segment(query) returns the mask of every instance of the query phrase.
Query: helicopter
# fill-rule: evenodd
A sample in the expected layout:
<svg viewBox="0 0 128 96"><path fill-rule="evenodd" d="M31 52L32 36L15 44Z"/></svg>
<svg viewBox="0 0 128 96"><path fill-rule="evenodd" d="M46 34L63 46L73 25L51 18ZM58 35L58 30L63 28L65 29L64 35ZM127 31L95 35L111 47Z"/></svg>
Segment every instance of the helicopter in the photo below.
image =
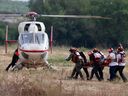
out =
<svg viewBox="0 0 128 96"><path fill-rule="evenodd" d="M36 21L36 17L39 15L35 12L28 12L25 16L30 18L30 20L19 23L18 28L18 32L19 34L17 42L18 40L18 45L17 49L18 47L19 58L14 67L13 70L18 69L18 70L24 68L22 67L33 68L37 68L39 66L45 66L49 68L52 68L50 64L48 63L47 58L48 60L49 43L49 39L47 33L45 31L45 26L43 22ZM13 40L9 40L7 39L8 33L6 33L6 46L7 48L7 43L10 42L16 42ZM50 44L52 48L52 32L54 31L51 31Z"/></svg>
<svg viewBox="0 0 128 96"><path fill-rule="evenodd" d="M51 17L68 18L84 18L89 19L87 18L98 19L110 19L109 17L95 16L87 16L69 15L40 15L35 12L28 12L26 15L26 17L28 17L31 19L29 21L25 21L20 23L18 26L18 30L19 34L18 39L18 44L19 60L17 61L15 66L14 66L13 70L17 69L19 70L23 68L23 67L32 68L37 68L39 66L46 66L47 68L54 69L52 68L54 67L49 64L47 58L48 60L49 44L49 39L47 33L45 31L45 26L43 22L36 21L36 17L40 16L45 17ZM53 28L51 28L50 45L52 51ZM11 16L15 17L22 16L24 15L18 14L8 14L7 18L8 17ZM9 40L6 39L6 47ZM7 37L8 32L7 34L6 32L6 37ZM7 14L3 14L3 16L5 15ZM10 41L13 42L13 41L14 40Z"/></svg>

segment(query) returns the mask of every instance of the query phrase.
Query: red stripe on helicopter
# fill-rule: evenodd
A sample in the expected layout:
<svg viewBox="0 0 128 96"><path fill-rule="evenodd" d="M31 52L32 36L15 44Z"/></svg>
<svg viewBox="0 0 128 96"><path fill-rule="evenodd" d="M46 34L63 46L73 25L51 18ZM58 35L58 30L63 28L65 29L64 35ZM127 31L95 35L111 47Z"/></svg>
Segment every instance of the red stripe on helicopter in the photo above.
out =
<svg viewBox="0 0 128 96"><path fill-rule="evenodd" d="M16 40L5 40L5 42L9 42L13 43L14 41L14 43L18 41Z"/></svg>
<svg viewBox="0 0 128 96"><path fill-rule="evenodd" d="M42 52L46 52L50 50L26 50L20 49L20 51L27 52L31 52L35 53Z"/></svg>

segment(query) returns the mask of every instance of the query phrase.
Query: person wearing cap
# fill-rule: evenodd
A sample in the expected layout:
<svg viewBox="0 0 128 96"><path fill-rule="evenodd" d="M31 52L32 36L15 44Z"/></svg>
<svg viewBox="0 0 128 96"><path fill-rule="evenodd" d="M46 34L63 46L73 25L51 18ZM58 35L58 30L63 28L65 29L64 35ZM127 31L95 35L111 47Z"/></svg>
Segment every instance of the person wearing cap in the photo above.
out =
<svg viewBox="0 0 128 96"><path fill-rule="evenodd" d="M116 77L116 72L118 64L117 62L116 53L115 53L113 48L109 48L108 50L109 54L108 53L107 59L110 61L109 66L109 72L110 76L108 80L111 81L113 81Z"/></svg>
<svg viewBox="0 0 128 96"><path fill-rule="evenodd" d="M103 74L101 62L102 55L100 54L98 49L96 48L94 48L92 54L89 55L90 60L92 63L92 67L93 67L91 72L90 81L92 79L94 74L95 74L98 80L100 81L104 79L103 76Z"/></svg>
<svg viewBox="0 0 128 96"><path fill-rule="evenodd" d="M118 67L116 71L117 72L118 70L119 74L124 82L127 82L127 79L124 74L123 71L125 67L126 62L125 61L126 53L125 55L124 48L122 47L118 47L117 50L117 59Z"/></svg>
<svg viewBox="0 0 128 96"><path fill-rule="evenodd" d="M83 67L84 61L82 57L80 55L77 49L75 48L70 48L69 53L70 51L70 55L66 58L67 61L71 61L70 60L74 63L75 63L75 65L72 72L71 76L69 78L73 79L71 78L75 79L78 79L78 74L80 76L82 80L84 80L83 73L82 75L81 68Z"/></svg>

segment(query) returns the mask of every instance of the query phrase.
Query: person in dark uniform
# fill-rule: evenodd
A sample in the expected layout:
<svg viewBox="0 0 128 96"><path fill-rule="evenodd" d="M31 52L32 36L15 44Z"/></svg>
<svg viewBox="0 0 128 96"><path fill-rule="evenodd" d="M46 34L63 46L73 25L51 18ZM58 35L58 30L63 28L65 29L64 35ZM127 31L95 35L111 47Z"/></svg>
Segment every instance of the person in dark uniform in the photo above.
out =
<svg viewBox="0 0 128 96"><path fill-rule="evenodd" d="M101 62L101 56L102 58L101 54L100 54L98 49L96 48L94 48L92 54L90 56L91 61L90 59L91 63L92 61L92 66L93 68L91 72L90 81L92 79L94 74L95 74L95 75L99 81L103 80L104 79L103 76L103 72Z"/></svg>
<svg viewBox="0 0 128 96"><path fill-rule="evenodd" d="M8 71L11 66L13 68L18 60L19 58L18 48L17 48L14 53L12 59L11 63L7 66L5 70Z"/></svg>
<svg viewBox="0 0 128 96"><path fill-rule="evenodd" d="M83 67L84 61L82 57L80 55L76 48L70 48L70 50L69 50L71 54L65 59L68 61L72 60L73 63L75 63L75 65L73 69L72 73L70 77L72 79L73 78L74 79L78 79L78 74L80 76L82 80L84 80L83 73L82 75L81 68Z"/></svg>
<svg viewBox="0 0 128 96"><path fill-rule="evenodd" d="M94 57L95 59L93 52L94 51L90 51L88 52L89 60L89 65L87 66L93 67L94 63ZM88 79L92 79L94 74L93 68L91 71L91 77Z"/></svg>
<svg viewBox="0 0 128 96"><path fill-rule="evenodd" d="M89 74L88 69L86 65L87 65L87 59L84 53L82 51L80 52L79 52L82 57L84 60L83 69L86 74L86 77L88 81L89 79Z"/></svg>

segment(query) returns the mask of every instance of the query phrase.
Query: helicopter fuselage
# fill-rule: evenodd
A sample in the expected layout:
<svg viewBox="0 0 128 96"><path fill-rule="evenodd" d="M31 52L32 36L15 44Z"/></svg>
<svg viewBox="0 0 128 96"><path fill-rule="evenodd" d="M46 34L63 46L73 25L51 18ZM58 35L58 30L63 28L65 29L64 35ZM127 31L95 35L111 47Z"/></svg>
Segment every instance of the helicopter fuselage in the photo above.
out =
<svg viewBox="0 0 128 96"><path fill-rule="evenodd" d="M31 65L34 64L38 64L38 65L42 63L46 64L49 62L47 62L49 47L49 41L47 33L45 31L45 27L43 23L41 22L33 21L29 21L31 22L24 22L20 23L18 28L19 34L18 42L19 44L18 43L19 54L20 52L19 59L20 57L19 62L21 63L28 64L26 65L31 64Z"/></svg>

